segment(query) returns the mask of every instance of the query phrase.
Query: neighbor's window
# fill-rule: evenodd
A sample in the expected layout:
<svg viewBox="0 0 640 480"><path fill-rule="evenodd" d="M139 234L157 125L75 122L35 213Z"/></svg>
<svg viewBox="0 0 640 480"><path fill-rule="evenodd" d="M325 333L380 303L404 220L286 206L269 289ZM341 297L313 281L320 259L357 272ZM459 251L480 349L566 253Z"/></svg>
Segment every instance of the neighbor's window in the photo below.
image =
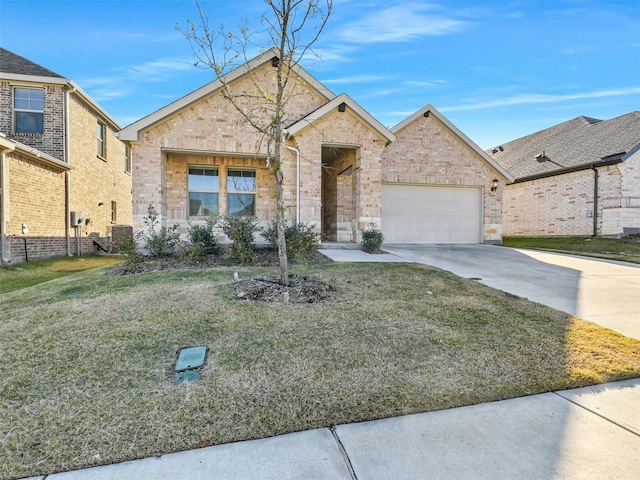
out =
<svg viewBox="0 0 640 480"><path fill-rule="evenodd" d="M218 213L218 202L219 180L217 167L189 167L188 178L189 204L189 216L207 216Z"/></svg>
<svg viewBox="0 0 640 480"><path fill-rule="evenodd" d="M44 92L42 89L24 88L14 88L14 129L16 134L44 134Z"/></svg>
<svg viewBox="0 0 640 480"><path fill-rule="evenodd" d="M100 157L106 157L106 126L98 121L97 126L97 155Z"/></svg>
<svg viewBox="0 0 640 480"><path fill-rule="evenodd" d="M227 173L228 214L228 215L251 216L255 216L256 208L256 174L255 170L245 170L229 169Z"/></svg>
<svg viewBox="0 0 640 480"><path fill-rule="evenodd" d="M127 173L131 173L131 151L130 147L125 145L125 172Z"/></svg>
<svg viewBox="0 0 640 480"><path fill-rule="evenodd" d="M111 222L114 223L117 221L117 206L116 201L111 201Z"/></svg>

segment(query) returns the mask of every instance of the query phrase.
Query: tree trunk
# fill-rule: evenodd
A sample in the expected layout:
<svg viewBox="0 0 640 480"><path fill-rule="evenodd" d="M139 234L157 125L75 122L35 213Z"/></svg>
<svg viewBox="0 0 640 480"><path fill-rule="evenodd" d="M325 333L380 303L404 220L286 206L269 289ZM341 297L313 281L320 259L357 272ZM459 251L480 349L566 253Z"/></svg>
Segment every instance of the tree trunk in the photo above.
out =
<svg viewBox="0 0 640 480"><path fill-rule="evenodd" d="M286 286L289 286L288 265L288 261L286 249L285 230L284 211L283 190L281 182L277 182L277 228L278 250L281 283Z"/></svg>

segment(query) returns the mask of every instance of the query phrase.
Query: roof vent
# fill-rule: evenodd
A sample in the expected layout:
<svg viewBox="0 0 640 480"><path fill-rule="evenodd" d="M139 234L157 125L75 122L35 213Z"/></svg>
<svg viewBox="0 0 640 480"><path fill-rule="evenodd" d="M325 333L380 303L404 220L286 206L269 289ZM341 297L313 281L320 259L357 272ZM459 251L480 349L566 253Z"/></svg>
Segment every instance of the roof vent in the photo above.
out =
<svg viewBox="0 0 640 480"><path fill-rule="evenodd" d="M273 67L278 67L279 65L280 59L276 56L271 59L272 68Z"/></svg>
<svg viewBox="0 0 640 480"><path fill-rule="evenodd" d="M346 110L346 103L344 102L342 102L338 107L339 112L345 112Z"/></svg>

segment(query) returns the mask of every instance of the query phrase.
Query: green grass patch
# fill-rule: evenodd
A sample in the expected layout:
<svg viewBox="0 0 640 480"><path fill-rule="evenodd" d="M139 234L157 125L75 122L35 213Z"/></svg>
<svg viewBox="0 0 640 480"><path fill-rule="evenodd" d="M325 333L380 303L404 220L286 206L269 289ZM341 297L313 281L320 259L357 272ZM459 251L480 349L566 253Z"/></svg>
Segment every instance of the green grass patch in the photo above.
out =
<svg viewBox="0 0 640 480"><path fill-rule="evenodd" d="M115 264L122 261L121 257L90 255L92 256L74 257L32 262L0 267L0 294L6 293L42 283L57 278L63 277L70 274L103 266Z"/></svg>
<svg viewBox="0 0 640 480"><path fill-rule="evenodd" d="M503 245L509 247L539 249L563 253L569 253L634 263L640 263L640 244L627 242L623 239L595 237L503 237Z"/></svg>
<svg viewBox="0 0 640 480"><path fill-rule="evenodd" d="M0 303L3 319L0 325L0 430L3 434L0 478L19 478L117 462L210 445L264 437L322 427L454 407L640 376L640 342L574 317L434 268L415 264L357 263L293 267L292 273L316 274L337 288L334 298L313 304L260 304L234 298L233 272L238 271L240 279L277 273L271 268L234 268L190 269L137 274L123 277L107 275L104 269L86 271L1 296ZM210 349L198 383L175 384L172 368L179 348L205 344Z"/></svg>

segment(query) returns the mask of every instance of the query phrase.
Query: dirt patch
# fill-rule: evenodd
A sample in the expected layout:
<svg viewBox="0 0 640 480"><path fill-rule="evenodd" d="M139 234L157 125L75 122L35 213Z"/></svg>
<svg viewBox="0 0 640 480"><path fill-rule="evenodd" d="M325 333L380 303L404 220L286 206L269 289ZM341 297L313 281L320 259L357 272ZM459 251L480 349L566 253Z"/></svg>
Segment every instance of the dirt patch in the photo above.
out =
<svg viewBox="0 0 640 480"><path fill-rule="evenodd" d="M286 286L281 283L279 277L271 276L250 279L238 282L235 287L235 293L237 298L244 300L249 300L267 302L302 303L313 303L324 300L331 297L335 291L335 288L318 276L310 275L289 275L289 285Z"/></svg>

